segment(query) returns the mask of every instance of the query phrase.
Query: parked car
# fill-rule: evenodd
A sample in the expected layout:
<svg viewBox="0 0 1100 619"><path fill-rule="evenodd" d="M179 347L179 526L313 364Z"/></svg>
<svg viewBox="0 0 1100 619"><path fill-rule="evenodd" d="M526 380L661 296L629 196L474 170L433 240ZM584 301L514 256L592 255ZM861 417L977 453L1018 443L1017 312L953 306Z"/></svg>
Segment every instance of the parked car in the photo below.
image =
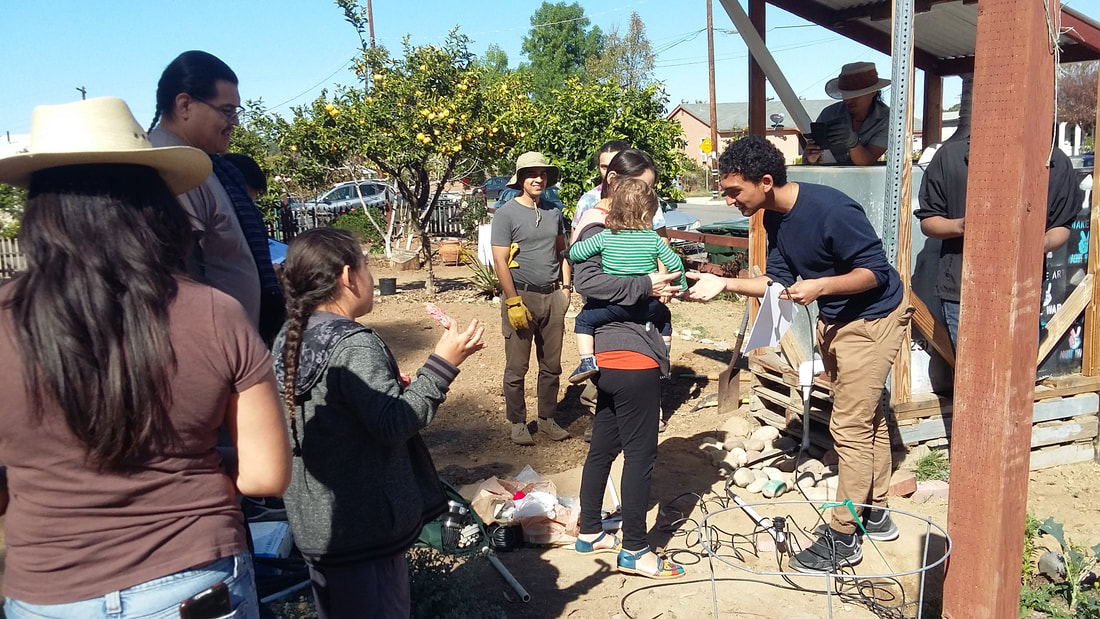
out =
<svg viewBox="0 0 1100 619"><path fill-rule="evenodd" d="M294 209L323 211L339 213L346 212L364 205L369 207L380 208L388 201L392 203L402 197L387 181L376 179L340 183L307 202L294 204ZM362 203L359 197L360 192L362 196Z"/></svg>
<svg viewBox="0 0 1100 619"><path fill-rule="evenodd" d="M661 198L659 200L665 220L667 229L683 231L695 231L701 226L698 218L686 213L678 211L676 203Z"/></svg>
<svg viewBox="0 0 1100 619"><path fill-rule="evenodd" d="M487 211L493 213L510 200L519 195L520 191L512 188L505 188L500 192L496 201L492 206L487 206ZM553 186L543 190L542 199L551 203L560 210L564 210L565 206L559 195L557 186Z"/></svg>
<svg viewBox="0 0 1100 619"><path fill-rule="evenodd" d="M496 176L488 179L484 182L471 190L471 194L484 196L486 200L486 204L490 204L498 199L500 194L503 190L507 189L506 185L510 177L506 176Z"/></svg>

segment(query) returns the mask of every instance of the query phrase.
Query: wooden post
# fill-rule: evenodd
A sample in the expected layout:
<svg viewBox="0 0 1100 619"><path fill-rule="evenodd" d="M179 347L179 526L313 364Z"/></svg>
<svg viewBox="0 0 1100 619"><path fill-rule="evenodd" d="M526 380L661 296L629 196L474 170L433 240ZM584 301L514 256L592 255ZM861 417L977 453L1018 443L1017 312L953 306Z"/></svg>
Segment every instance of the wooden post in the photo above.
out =
<svg viewBox="0 0 1100 619"><path fill-rule="evenodd" d="M1091 300L1084 313L1085 317L1082 368L1082 374L1089 376L1100 374L1100 286L1095 286ZM1091 233L1100 230L1100 161L1094 159L1093 176L1094 181L1091 197L1090 232L1087 273L1095 275L1100 265L1100 242L1094 242ZM1098 106L1096 116L1095 133L1100 135L1100 106ZM1098 76L1097 93L1100 101L1100 76Z"/></svg>
<svg viewBox="0 0 1100 619"><path fill-rule="evenodd" d="M967 230L963 254L961 308L951 445L952 470L947 529L955 545L944 581L943 616L950 618L1016 617L1018 612L1032 422L1046 197L1046 163L1050 149L1049 129L1053 123L1054 57L1049 47L1044 3L1027 0L979 0L973 106L982 113L973 115L967 200ZM1057 1L1049 10L1058 11Z"/></svg>
<svg viewBox="0 0 1100 619"><path fill-rule="evenodd" d="M749 133L755 135L766 135L766 81L764 72L753 55L749 53ZM766 255L766 236L762 222L762 212L751 217L750 224L748 260L750 268L755 265L762 273L765 269ZM766 26L765 14L766 0L748 0L749 17L755 30L763 41L765 36ZM760 299L750 298L747 305L751 318L754 322L760 307Z"/></svg>
<svg viewBox="0 0 1100 619"><path fill-rule="evenodd" d="M934 144L942 141L942 133L943 121L942 117L943 107L943 77L926 71L924 81L923 113L922 126L922 148L926 148Z"/></svg>
<svg viewBox="0 0 1100 619"><path fill-rule="evenodd" d="M750 135L765 135L767 127L766 100L766 78L764 72L753 55L748 54L748 127ZM766 23L765 14L766 0L748 0L748 14L754 28L762 40L765 40Z"/></svg>

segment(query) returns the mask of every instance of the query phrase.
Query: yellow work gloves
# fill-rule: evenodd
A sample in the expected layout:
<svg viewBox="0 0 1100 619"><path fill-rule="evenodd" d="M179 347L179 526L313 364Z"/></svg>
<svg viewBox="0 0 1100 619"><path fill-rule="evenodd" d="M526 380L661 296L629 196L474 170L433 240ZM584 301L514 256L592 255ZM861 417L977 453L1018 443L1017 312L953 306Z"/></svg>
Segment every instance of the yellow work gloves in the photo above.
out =
<svg viewBox="0 0 1100 619"><path fill-rule="evenodd" d="M518 268L519 264L514 259L519 250L519 246L518 243L511 243L509 247L509 253L508 260L507 264L508 268Z"/></svg>
<svg viewBox="0 0 1100 619"><path fill-rule="evenodd" d="M529 325L529 321L533 320L533 316L529 310L524 304L520 296L506 298L505 302L509 321L514 330L519 331L527 329Z"/></svg>

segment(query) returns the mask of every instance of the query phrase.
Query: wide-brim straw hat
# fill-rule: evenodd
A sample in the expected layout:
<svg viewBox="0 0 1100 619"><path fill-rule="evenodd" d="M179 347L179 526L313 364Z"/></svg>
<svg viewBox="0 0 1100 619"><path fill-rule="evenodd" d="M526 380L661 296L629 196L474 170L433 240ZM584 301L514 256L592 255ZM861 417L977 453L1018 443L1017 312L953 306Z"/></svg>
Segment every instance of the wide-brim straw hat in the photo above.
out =
<svg viewBox="0 0 1100 619"><path fill-rule="evenodd" d="M536 168L541 169L545 169L548 173L546 186L549 187L556 185L560 177L560 170L557 165L550 164L543 154L533 151L524 153L518 157L516 165L516 170L506 186L515 189L522 189L519 185L519 175L523 170Z"/></svg>
<svg viewBox="0 0 1100 619"><path fill-rule="evenodd" d="M173 194L181 194L201 184L212 173L210 158L201 150L188 146L154 147L124 101L113 97L101 97L66 104L37 106L33 112L29 151L0 159L0 182L27 188L34 172L55 167L85 164L130 164L147 166L156 169Z"/></svg>
<svg viewBox="0 0 1100 619"><path fill-rule="evenodd" d="M834 99L848 99L879 91L891 84L891 80L878 78L877 67L872 62L857 62L843 65L839 76L826 83L825 90L828 96Z"/></svg>

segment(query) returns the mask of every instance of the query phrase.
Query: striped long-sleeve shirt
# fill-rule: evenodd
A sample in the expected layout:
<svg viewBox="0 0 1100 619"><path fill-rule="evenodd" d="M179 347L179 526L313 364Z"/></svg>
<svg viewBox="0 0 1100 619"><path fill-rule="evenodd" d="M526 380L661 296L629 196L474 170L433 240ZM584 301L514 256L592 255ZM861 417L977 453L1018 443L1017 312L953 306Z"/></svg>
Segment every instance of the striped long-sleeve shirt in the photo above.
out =
<svg viewBox="0 0 1100 619"><path fill-rule="evenodd" d="M570 249L570 258L576 262L585 260L596 254L601 254L603 269L606 273L621 276L635 276L644 275L658 271L657 261L658 257L670 272L678 271L683 272L683 266L681 260L662 238L652 230L623 230L617 231L606 230L583 241L573 244ZM687 284L685 276L681 275L679 285L686 288Z"/></svg>

